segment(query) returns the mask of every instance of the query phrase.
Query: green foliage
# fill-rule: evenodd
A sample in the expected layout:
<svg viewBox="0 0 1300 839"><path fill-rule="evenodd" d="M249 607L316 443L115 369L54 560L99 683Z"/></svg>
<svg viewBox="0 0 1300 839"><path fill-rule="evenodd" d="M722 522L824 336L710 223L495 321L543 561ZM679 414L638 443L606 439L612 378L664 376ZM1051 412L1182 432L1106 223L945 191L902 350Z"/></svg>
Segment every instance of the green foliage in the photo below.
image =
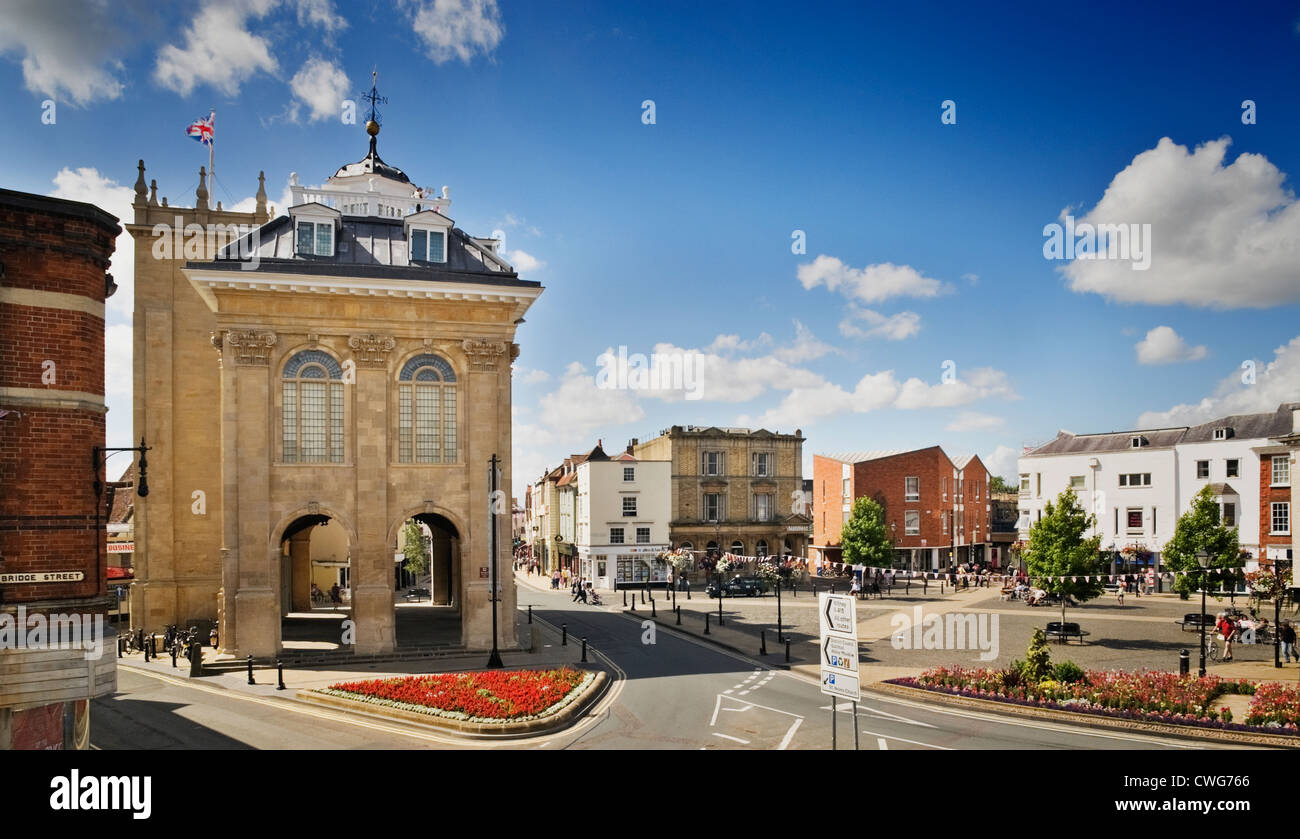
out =
<svg viewBox="0 0 1300 839"><path fill-rule="evenodd" d="M1004 675L1005 684L1009 687L1016 687L1021 685L1024 681L1023 674L1025 666L1025 662L1020 659L1013 659L1010 663Z"/></svg>
<svg viewBox="0 0 1300 839"><path fill-rule="evenodd" d="M1050 658L1050 652L1044 632L1040 629L1035 629L1027 650L1026 659L1021 666L1020 673L1025 680L1032 683L1036 683L1048 678L1052 675L1052 668Z"/></svg>
<svg viewBox="0 0 1300 839"><path fill-rule="evenodd" d="M417 577L426 573L430 564L430 557L426 546L423 529L413 520L409 520L403 525L402 536L402 551L405 557L405 564L408 571Z"/></svg>
<svg viewBox="0 0 1300 839"><path fill-rule="evenodd" d="M1179 517L1173 537L1166 543L1163 553L1164 564L1169 570L1195 572L1184 575L1176 575L1173 585L1174 590L1183 595L1200 590L1202 576L1196 556L1202 549L1209 554L1211 568L1236 568L1241 565L1237 529L1222 526L1220 519L1220 508L1208 484L1194 498L1188 511ZM1216 574L1208 577L1206 591L1234 585L1239 578L1239 571L1232 574Z"/></svg>
<svg viewBox="0 0 1300 839"><path fill-rule="evenodd" d="M990 493L999 493L1018 492L1018 487L1014 487L1008 484L999 476L991 476L989 488Z"/></svg>
<svg viewBox="0 0 1300 839"><path fill-rule="evenodd" d="M1078 683L1086 680L1086 672L1080 667L1072 661L1067 660L1058 663L1054 666L1052 676L1055 681L1063 683Z"/></svg>
<svg viewBox="0 0 1300 839"><path fill-rule="evenodd" d="M1029 542L1024 552L1027 571L1036 584L1050 593L1067 596L1081 602L1095 598L1105 591L1099 576L1106 572L1106 558L1099 554L1100 536L1085 537L1086 532L1095 525L1095 519L1081 508L1074 490L1068 489L1059 495L1055 504L1049 501L1046 505L1041 519L1031 526ZM1062 576L1087 578L1060 580Z"/></svg>
<svg viewBox="0 0 1300 839"><path fill-rule="evenodd" d="M880 567L890 567L894 554L893 539L885 522L885 513L883 507L869 497L862 497L856 501L848 522L843 524L841 534L842 556L846 563Z"/></svg>

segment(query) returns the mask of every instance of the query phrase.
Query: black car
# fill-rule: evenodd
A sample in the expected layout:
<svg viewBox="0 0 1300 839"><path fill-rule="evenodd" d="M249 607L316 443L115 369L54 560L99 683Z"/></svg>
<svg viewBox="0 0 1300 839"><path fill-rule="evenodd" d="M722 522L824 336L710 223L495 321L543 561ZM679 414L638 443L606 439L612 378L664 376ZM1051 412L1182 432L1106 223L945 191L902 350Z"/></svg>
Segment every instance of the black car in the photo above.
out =
<svg viewBox="0 0 1300 839"><path fill-rule="evenodd" d="M737 575L721 586L722 596L762 596L766 590L766 582L758 577L749 577ZM707 589L707 593L710 598L719 596L719 584L715 581L710 583Z"/></svg>

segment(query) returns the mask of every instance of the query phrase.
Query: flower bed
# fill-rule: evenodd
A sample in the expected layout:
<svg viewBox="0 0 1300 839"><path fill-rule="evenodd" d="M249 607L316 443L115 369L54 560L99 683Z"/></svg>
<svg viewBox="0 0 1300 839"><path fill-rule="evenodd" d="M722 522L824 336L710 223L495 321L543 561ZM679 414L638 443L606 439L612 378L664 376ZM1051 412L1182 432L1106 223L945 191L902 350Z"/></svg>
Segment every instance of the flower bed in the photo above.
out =
<svg viewBox="0 0 1300 839"><path fill-rule="evenodd" d="M595 678L595 672L565 668L545 671L495 671L421 675L355 682L335 683L320 692L329 695L451 719L473 722L501 723L526 721L554 714L582 694Z"/></svg>
<svg viewBox="0 0 1300 839"><path fill-rule="evenodd" d="M891 679L890 683L961 696L1033 707L1081 712L1121 718L1233 730L1300 735L1300 690L1271 683L1260 685L1247 681L1223 680L1216 676L1196 677L1158 671L1127 672L1088 671L1079 682L1027 681L1016 670L1003 670L941 667L914 677ZM1228 693L1253 695L1246 723L1233 723L1230 712L1212 707L1215 700Z"/></svg>

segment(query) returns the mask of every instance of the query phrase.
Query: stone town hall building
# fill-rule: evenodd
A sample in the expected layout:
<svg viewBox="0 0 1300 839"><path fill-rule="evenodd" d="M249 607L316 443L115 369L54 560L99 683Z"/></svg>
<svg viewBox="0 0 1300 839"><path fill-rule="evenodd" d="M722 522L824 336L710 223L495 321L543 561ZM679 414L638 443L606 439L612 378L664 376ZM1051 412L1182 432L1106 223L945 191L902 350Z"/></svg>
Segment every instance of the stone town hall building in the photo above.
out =
<svg viewBox="0 0 1300 839"><path fill-rule="evenodd" d="M308 534L319 525L341 528L343 579L358 654L389 652L396 644L394 550L403 522L413 518L428 526L436 546L430 571L436 597L460 614L461 642L471 649L491 647L489 458L503 458L499 487L511 486L511 377L516 327L543 288L519 276L496 252L497 241L467 236L449 217L447 191L431 197L376 154L378 125L371 121L369 154L341 168L320 187L304 187L292 176L293 207L271 219L260 182L253 214L211 209L202 169L194 208L170 207L145 185L143 160L134 192L136 263L134 370L134 435L148 439L152 493L137 502L133 621L150 629L205 618L218 620L221 649L239 655L275 655L282 647L282 617L309 608L313 571ZM512 577L503 572L499 643L514 644ZM499 545L510 545L510 509L498 517ZM251 231L226 244L230 224Z"/></svg>

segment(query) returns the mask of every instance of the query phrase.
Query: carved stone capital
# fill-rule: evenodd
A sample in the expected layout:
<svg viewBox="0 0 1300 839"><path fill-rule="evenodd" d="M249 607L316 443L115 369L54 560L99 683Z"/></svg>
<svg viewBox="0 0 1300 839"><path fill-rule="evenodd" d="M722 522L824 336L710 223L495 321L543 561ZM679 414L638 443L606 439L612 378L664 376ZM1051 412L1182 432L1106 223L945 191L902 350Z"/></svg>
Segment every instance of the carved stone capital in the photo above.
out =
<svg viewBox="0 0 1300 839"><path fill-rule="evenodd" d="M349 336L348 346L356 352L356 365L364 367L386 367L389 355L396 345L395 338L391 336L371 334Z"/></svg>
<svg viewBox="0 0 1300 839"><path fill-rule="evenodd" d="M236 363L242 365L267 365L271 349L276 345L278 339L275 332L260 330L230 330L225 333L225 344L232 350Z"/></svg>
<svg viewBox="0 0 1300 839"><path fill-rule="evenodd" d="M495 370L499 359L506 357L510 350L511 345L504 342L495 342L472 339L464 339L460 345L466 354L472 369L479 370Z"/></svg>

